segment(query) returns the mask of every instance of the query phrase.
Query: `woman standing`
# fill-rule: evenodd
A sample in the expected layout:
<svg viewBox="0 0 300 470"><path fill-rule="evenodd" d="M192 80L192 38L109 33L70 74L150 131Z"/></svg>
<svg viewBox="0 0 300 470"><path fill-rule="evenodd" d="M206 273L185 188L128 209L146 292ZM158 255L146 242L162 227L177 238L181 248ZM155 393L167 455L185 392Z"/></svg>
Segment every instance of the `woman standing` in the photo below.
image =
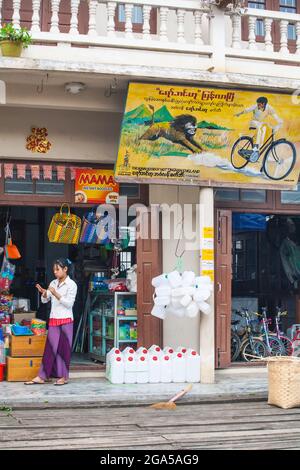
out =
<svg viewBox="0 0 300 470"><path fill-rule="evenodd" d="M42 288L38 283L36 287L41 294L41 300L43 304L51 301L51 309L48 333L44 354L38 376L29 382L25 382L26 385L43 384L52 377L58 378L53 385L65 385L68 381L71 356L73 332L73 313L72 308L74 304L77 292L77 285L69 276L69 272L72 265L71 260L60 258L53 263L53 271L56 279L51 282L47 290Z"/></svg>

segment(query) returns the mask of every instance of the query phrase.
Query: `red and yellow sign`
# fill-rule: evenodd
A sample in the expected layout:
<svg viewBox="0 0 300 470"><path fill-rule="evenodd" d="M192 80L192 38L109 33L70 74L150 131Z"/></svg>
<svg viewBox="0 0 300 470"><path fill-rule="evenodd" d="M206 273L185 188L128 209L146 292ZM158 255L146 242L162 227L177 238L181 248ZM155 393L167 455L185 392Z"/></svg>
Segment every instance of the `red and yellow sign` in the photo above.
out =
<svg viewBox="0 0 300 470"><path fill-rule="evenodd" d="M75 190L75 203L90 203L101 204L105 203L110 204L117 204L119 197L119 185L114 178L114 171L105 169L81 169L76 169Z"/></svg>

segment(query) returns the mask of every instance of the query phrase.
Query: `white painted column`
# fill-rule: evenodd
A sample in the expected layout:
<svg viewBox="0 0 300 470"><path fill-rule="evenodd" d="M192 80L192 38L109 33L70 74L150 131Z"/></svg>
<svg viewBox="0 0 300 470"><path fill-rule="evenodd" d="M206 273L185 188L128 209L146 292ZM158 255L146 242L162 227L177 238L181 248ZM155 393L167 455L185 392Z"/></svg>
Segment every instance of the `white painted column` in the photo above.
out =
<svg viewBox="0 0 300 470"><path fill-rule="evenodd" d="M88 35L91 36L97 36L96 21L96 12L98 4L98 1L96 0L90 0L89 5L89 26Z"/></svg>
<svg viewBox="0 0 300 470"><path fill-rule="evenodd" d="M232 48L239 49L241 48L241 15L239 12L235 12L231 14L232 28L232 45L231 43Z"/></svg>
<svg viewBox="0 0 300 470"><path fill-rule="evenodd" d="M215 320L214 297L214 292L213 292L210 299L211 313L207 315L200 313L200 346L201 368L201 383L214 383L215 379ZM201 249L201 240L203 237L203 231L204 227L209 227L213 228L214 224L214 193L213 188L200 188L199 206L200 238L200 251ZM203 265L200 257L200 273L201 273Z"/></svg>
<svg viewBox="0 0 300 470"><path fill-rule="evenodd" d="M210 17L210 44L213 49L212 60L213 58L214 71L224 72L226 71L225 60L225 47L226 43L225 34L225 28L224 13L220 9L215 6L212 6L212 13Z"/></svg>
<svg viewBox="0 0 300 470"><path fill-rule="evenodd" d="M249 16L248 21L249 34L248 37L248 47L251 51L252 50L256 49L256 34L255 30L256 26L256 22L257 18L253 16Z"/></svg>
<svg viewBox="0 0 300 470"><path fill-rule="evenodd" d="M159 13L160 15L160 34L159 32L160 39L163 43L164 42L168 41L168 32L167 25L168 13L169 9L165 7L160 7Z"/></svg>
<svg viewBox="0 0 300 470"><path fill-rule="evenodd" d="M117 6L116 2L108 2L107 7L107 14L108 18L107 23L107 35L110 37L114 37L115 35L115 19L116 4Z"/></svg>
<svg viewBox="0 0 300 470"><path fill-rule="evenodd" d="M133 31L132 16L133 4L127 4L126 2L125 7L125 36L128 38L133 38Z"/></svg>
<svg viewBox="0 0 300 470"><path fill-rule="evenodd" d="M186 13L184 9L178 9L177 12L177 39L179 43L184 43L185 41L185 23L184 25L185 17L185 13Z"/></svg>
<svg viewBox="0 0 300 470"><path fill-rule="evenodd" d="M33 10L32 21L31 31L34 32L40 32L40 4L41 0L33 0L32 5Z"/></svg>
<svg viewBox="0 0 300 470"><path fill-rule="evenodd" d="M20 27L20 14L21 0L13 0L13 8L12 23L15 28L19 29Z"/></svg>
<svg viewBox="0 0 300 470"><path fill-rule="evenodd" d="M149 5L144 5L143 8L143 39L146 40L150 40L151 38L150 19L151 11L152 7Z"/></svg>
<svg viewBox="0 0 300 470"><path fill-rule="evenodd" d="M268 18L265 18L264 22L265 30L265 49L268 51L274 51L272 40L271 30L272 28L272 24L273 20Z"/></svg>
<svg viewBox="0 0 300 470"><path fill-rule="evenodd" d="M281 20L280 23L280 53L283 54L287 54L289 53L288 46L288 34L287 36L288 30L288 21L284 20Z"/></svg>
<svg viewBox="0 0 300 470"><path fill-rule="evenodd" d="M297 22L296 25L296 38L297 36L296 43L296 53L299 54L300 54L300 22Z"/></svg>
<svg viewBox="0 0 300 470"><path fill-rule="evenodd" d="M78 15L80 0L71 0L71 13L70 30L70 34L73 34L77 35L79 34L78 27Z"/></svg>
<svg viewBox="0 0 300 470"><path fill-rule="evenodd" d="M203 13L199 10L195 10L194 13L195 32L195 44L203 44L202 33L202 19Z"/></svg>
<svg viewBox="0 0 300 470"><path fill-rule="evenodd" d="M51 12L52 10L51 23L50 32L53 33L59 33L59 18L58 14L59 12L60 0L52 0L51 3Z"/></svg>

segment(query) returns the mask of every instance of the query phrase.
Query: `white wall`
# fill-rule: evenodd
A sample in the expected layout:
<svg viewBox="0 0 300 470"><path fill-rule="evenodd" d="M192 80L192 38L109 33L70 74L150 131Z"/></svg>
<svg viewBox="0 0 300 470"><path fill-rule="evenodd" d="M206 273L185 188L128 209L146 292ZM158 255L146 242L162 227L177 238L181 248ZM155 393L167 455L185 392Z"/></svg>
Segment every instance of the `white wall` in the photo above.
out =
<svg viewBox="0 0 300 470"><path fill-rule="evenodd" d="M193 319L181 319L172 316L164 320L163 328L164 346L169 346L176 347L181 345L199 350L199 341L200 317ZM166 203L171 205L175 203L179 200L180 204L193 204L194 213L193 216L193 225L196 226L196 206L199 202L199 187L193 187L170 185L150 185L150 203L155 204L159 204ZM163 270L167 272L175 269L176 259L175 253L178 240L174 238L174 233L172 238L167 240L163 240ZM193 251L186 251L183 256L184 265L184 269L188 270L192 270L196 273L200 273L199 250ZM181 252L184 245L181 241L178 252ZM162 222L164 225L164 214Z"/></svg>
<svg viewBox="0 0 300 470"><path fill-rule="evenodd" d="M0 157L27 159L35 158L44 161L48 160L96 162L115 163L118 147L118 139L122 115L114 113L82 112L76 111L52 110L0 107ZM26 137L30 135L32 126L48 128L48 137L53 146L47 154L36 154L26 149Z"/></svg>

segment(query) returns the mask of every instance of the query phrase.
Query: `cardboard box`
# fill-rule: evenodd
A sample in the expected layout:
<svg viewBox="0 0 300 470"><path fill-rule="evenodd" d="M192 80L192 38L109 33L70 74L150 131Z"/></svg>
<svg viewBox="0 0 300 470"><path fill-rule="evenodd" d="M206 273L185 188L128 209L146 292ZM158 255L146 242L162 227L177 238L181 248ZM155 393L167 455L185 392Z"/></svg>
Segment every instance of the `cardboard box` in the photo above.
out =
<svg viewBox="0 0 300 470"><path fill-rule="evenodd" d="M46 335L34 336L18 336L10 335L10 357L32 357L43 356L44 351L47 337Z"/></svg>
<svg viewBox="0 0 300 470"><path fill-rule="evenodd" d="M33 312L14 313L13 316L13 323L21 323L23 319L29 321L36 318L36 311L31 311Z"/></svg>
<svg viewBox="0 0 300 470"><path fill-rule="evenodd" d="M40 357L15 358L9 356L7 358L7 368L6 366L7 374L7 381L12 382L16 381L17 382L19 381L23 382L31 380L38 375L39 369L41 364L42 358Z"/></svg>

